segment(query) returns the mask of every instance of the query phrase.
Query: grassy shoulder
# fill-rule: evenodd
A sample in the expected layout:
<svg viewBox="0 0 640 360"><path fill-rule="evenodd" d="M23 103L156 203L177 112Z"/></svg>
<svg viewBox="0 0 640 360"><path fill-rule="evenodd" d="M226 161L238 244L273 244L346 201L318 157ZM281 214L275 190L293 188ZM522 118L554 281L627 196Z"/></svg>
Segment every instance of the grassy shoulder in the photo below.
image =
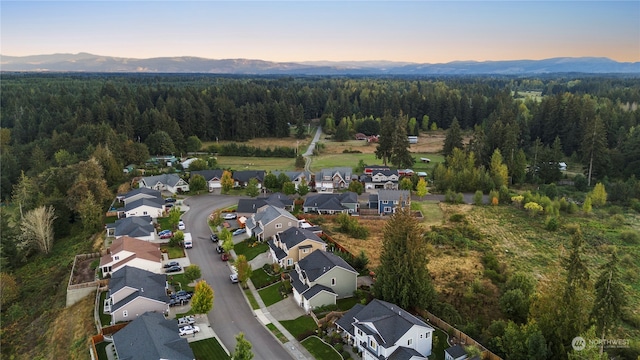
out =
<svg viewBox="0 0 640 360"><path fill-rule="evenodd" d="M300 343L313 355L315 359L332 360L339 360L344 359L333 347L326 343L316 336L310 336Z"/></svg>

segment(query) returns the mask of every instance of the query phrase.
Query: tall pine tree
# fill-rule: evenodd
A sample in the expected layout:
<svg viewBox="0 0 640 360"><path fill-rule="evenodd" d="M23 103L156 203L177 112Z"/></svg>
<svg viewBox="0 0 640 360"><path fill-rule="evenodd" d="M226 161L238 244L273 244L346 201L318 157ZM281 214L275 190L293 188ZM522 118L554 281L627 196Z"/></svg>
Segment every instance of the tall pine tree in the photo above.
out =
<svg viewBox="0 0 640 360"><path fill-rule="evenodd" d="M387 162L390 158L393 150L394 130L394 123L393 118L387 110L384 115L381 122L381 133L379 137L378 144L375 153L377 159L382 159L385 166L387 165Z"/></svg>
<svg viewBox="0 0 640 360"><path fill-rule="evenodd" d="M463 142L462 131L459 125L457 118L454 118L450 128L447 132L444 142L442 154L446 157L452 154L454 148L463 149Z"/></svg>
<svg viewBox="0 0 640 360"><path fill-rule="evenodd" d="M626 303L625 290L622 283L621 274L618 268L618 258L616 252L614 251L609 262L605 263L601 268L601 272L595 284L595 300L593 309L591 315L595 322L598 331L601 336L601 343L600 354L602 354L604 341L606 334L613 326L620 316L622 308Z"/></svg>

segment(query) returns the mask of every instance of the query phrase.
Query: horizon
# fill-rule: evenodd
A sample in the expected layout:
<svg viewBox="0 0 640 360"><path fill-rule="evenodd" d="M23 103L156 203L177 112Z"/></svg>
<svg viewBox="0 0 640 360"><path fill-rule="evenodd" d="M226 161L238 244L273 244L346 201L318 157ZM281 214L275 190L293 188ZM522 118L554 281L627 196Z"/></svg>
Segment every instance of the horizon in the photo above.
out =
<svg viewBox="0 0 640 360"><path fill-rule="evenodd" d="M379 61L437 64L458 61L491 61L536 60L567 57L605 57L618 62L640 62L640 1L564 1L558 2L508 1L368 1L238 1L117 1L113 2L93 1L28 1L5 1L1 2L0 51L4 56L26 56L87 53L110 57L144 59L162 57L195 57L209 59L251 59L278 62L334 62Z"/></svg>

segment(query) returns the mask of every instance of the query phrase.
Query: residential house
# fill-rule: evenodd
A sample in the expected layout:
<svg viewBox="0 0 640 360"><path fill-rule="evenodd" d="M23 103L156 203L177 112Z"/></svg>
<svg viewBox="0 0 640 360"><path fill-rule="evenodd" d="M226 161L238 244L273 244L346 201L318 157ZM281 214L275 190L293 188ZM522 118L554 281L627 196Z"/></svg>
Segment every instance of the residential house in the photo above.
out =
<svg viewBox="0 0 640 360"><path fill-rule="evenodd" d="M174 166L179 162L178 158L172 155L158 155L153 157L152 157L148 160L147 161L148 164L153 164L170 167Z"/></svg>
<svg viewBox="0 0 640 360"><path fill-rule="evenodd" d="M347 189L352 178L352 169L349 167L336 167L338 168L322 169L315 177L315 187L318 192L327 192L331 193L335 190Z"/></svg>
<svg viewBox="0 0 640 360"><path fill-rule="evenodd" d="M284 173L295 186L296 190L301 183L304 180L309 187L311 181L311 177L310 173L306 172L294 171L272 171L272 174L278 176L282 173Z"/></svg>
<svg viewBox="0 0 640 360"><path fill-rule="evenodd" d="M326 243L310 230L299 228L291 228L273 236L268 242L270 249L270 256L274 263L278 263L282 267L290 267L316 250L326 251Z"/></svg>
<svg viewBox="0 0 640 360"><path fill-rule="evenodd" d="M137 200L144 198L154 200L159 203L163 203L164 201L160 191L143 187L141 188L134 189L130 191L123 195L118 196L118 199L123 202L125 206Z"/></svg>
<svg viewBox="0 0 640 360"><path fill-rule="evenodd" d="M190 164L199 159L197 158L190 158L181 162L182 168L187 171L190 165Z"/></svg>
<svg viewBox="0 0 640 360"><path fill-rule="evenodd" d="M113 237L118 238L124 236L132 237L147 241L151 241L156 239L155 230L151 216L135 216L133 217L128 217L116 220L114 223L110 223L106 225L106 233L107 237Z"/></svg>
<svg viewBox="0 0 640 360"><path fill-rule="evenodd" d="M114 240L108 250L107 254L101 257L100 266L103 276L109 276L114 272L125 266L129 266L159 274L163 274L162 259L162 254L157 244L127 236L123 236Z"/></svg>
<svg viewBox="0 0 640 360"><path fill-rule="evenodd" d="M399 174L397 170L376 170L371 173L371 176L365 177L365 190L378 189L386 189L393 190L398 189Z"/></svg>
<svg viewBox="0 0 640 360"><path fill-rule="evenodd" d="M246 187L251 179L254 178L258 181L258 188L261 190L264 179L266 172L263 170L244 170L242 171L234 171L233 173L234 187Z"/></svg>
<svg viewBox="0 0 640 360"><path fill-rule="evenodd" d="M160 191L166 191L170 192L174 194L181 192L189 192L189 185L186 181L181 178L176 174L162 174L155 176L143 177L139 182L139 187L143 187Z"/></svg>
<svg viewBox="0 0 640 360"><path fill-rule="evenodd" d="M222 188L221 181L223 170L219 169L215 169L213 170L205 170L191 171L190 174L191 178L197 174L203 176L208 185L209 192L213 192L214 190Z"/></svg>
<svg viewBox="0 0 640 360"><path fill-rule="evenodd" d="M407 190L379 190L377 194L371 194L369 197L369 208L376 208L381 215L393 214L398 206L404 207L410 205L410 192Z"/></svg>
<svg viewBox="0 0 640 360"><path fill-rule="evenodd" d="M445 360L464 360L468 358L468 356L463 346L459 345L456 345L448 348L444 350L445 352Z"/></svg>
<svg viewBox="0 0 640 360"><path fill-rule="evenodd" d="M355 139L358 140L367 140L368 136L362 133L356 133L355 135Z"/></svg>
<svg viewBox="0 0 640 360"><path fill-rule="evenodd" d="M412 169L406 168L408 169L399 169L397 170L399 178L400 177L410 177L415 173Z"/></svg>
<svg viewBox="0 0 640 360"><path fill-rule="evenodd" d="M166 319L162 314L153 312L146 312L120 330L113 334L113 342L115 349L117 359L138 360L156 360L161 359L184 360L194 360L195 356L186 339L180 337L177 330L178 326L177 320L173 319Z"/></svg>
<svg viewBox="0 0 640 360"><path fill-rule="evenodd" d="M258 211L245 221L246 232L249 237L253 236L260 241L264 241L269 239L274 235L293 227L297 228L299 220L286 210L270 205L266 205L258 210Z"/></svg>
<svg viewBox="0 0 640 360"><path fill-rule="evenodd" d="M296 301L304 310L308 312L315 308L327 305L336 305L336 299L351 297L357 288L357 271L352 267L343 259L336 255L322 250L316 250L299 261L295 265L295 272L291 272L291 282L293 289L293 294Z"/></svg>
<svg viewBox="0 0 640 360"><path fill-rule="evenodd" d="M243 214L251 214L255 213L264 206L269 205L284 209L288 211L293 211L293 200L288 196L282 193L274 193L266 197L262 197L246 199L239 199L237 208L236 212Z"/></svg>
<svg viewBox="0 0 640 360"><path fill-rule="evenodd" d="M120 217L125 217L148 216L155 219L162 216L165 210L164 200L161 204L157 199L142 198L126 204L123 208L117 210Z"/></svg>
<svg viewBox="0 0 640 360"><path fill-rule="evenodd" d="M104 313L111 313L111 325L124 321L130 321L135 319L146 312L151 311L162 313L167 313L169 310L169 298L167 294L168 285L165 274L159 274L129 266L125 266L112 273L109 285L109 289L107 297L104 304Z"/></svg>
<svg viewBox="0 0 640 360"><path fill-rule="evenodd" d="M366 175L370 176L374 173L373 172L390 170L390 167L389 167L385 165L371 165L365 167L363 173Z"/></svg>
<svg viewBox="0 0 640 360"><path fill-rule="evenodd" d="M408 136L407 139L410 145L411 144L417 144L418 142L418 136Z"/></svg>
<svg viewBox="0 0 640 360"><path fill-rule="evenodd" d="M394 304L375 299L367 305L357 304L347 312L335 323L337 327L344 335L349 343L362 352L362 360L405 359L417 360L422 359L426 360L432 351L432 341L434 329L423 321Z"/></svg>
<svg viewBox="0 0 640 360"><path fill-rule="evenodd" d="M309 195L305 200L303 204L303 212L308 213L334 214L341 213L358 213L359 207L358 197L356 193L347 191L349 192L333 194L317 194Z"/></svg>

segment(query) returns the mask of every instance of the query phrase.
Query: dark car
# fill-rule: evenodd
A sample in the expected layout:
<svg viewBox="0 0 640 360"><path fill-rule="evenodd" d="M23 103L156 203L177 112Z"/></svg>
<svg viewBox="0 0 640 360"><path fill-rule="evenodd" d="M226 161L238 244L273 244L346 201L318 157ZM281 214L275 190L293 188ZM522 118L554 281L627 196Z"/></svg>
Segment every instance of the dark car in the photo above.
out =
<svg viewBox="0 0 640 360"><path fill-rule="evenodd" d="M172 267L165 269L166 273L178 272L182 270L183 269L179 266L172 266Z"/></svg>
<svg viewBox="0 0 640 360"><path fill-rule="evenodd" d="M165 201L167 203L172 203L176 202L176 199L174 198L166 198Z"/></svg>
<svg viewBox="0 0 640 360"><path fill-rule="evenodd" d="M226 253L222 253L221 256L221 260L224 261L228 261L229 259L229 255Z"/></svg>
<svg viewBox="0 0 640 360"><path fill-rule="evenodd" d="M169 263L164 264L164 268L169 268L177 266L179 267L181 265L176 261L170 261L172 262L167 262Z"/></svg>
<svg viewBox="0 0 640 360"><path fill-rule="evenodd" d="M211 241L214 242L218 242L219 240L219 238L216 234L212 234L210 237Z"/></svg>
<svg viewBox="0 0 640 360"><path fill-rule="evenodd" d="M177 292L176 291L176 296L179 297L186 297L190 299L192 297L193 293L192 291L187 291L181 290Z"/></svg>
<svg viewBox="0 0 640 360"><path fill-rule="evenodd" d="M162 233L164 234L160 235L160 239L168 239L173 237L173 233L170 231L167 233Z"/></svg>
<svg viewBox="0 0 640 360"><path fill-rule="evenodd" d="M220 245L219 244L216 248L216 252L219 254L223 253L224 251L223 247Z"/></svg>

